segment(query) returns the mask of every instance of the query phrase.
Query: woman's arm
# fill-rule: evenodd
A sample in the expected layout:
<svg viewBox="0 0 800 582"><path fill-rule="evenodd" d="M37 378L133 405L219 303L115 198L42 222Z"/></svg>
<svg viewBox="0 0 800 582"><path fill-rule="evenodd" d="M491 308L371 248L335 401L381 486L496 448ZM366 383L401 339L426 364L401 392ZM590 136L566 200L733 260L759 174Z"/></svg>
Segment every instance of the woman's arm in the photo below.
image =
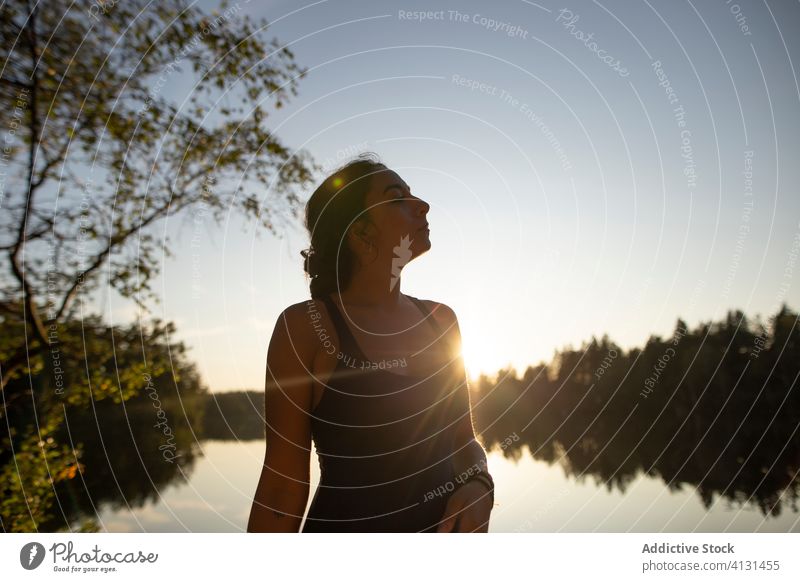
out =
<svg viewBox="0 0 800 582"><path fill-rule="evenodd" d="M475 434L468 382L462 354L462 340L458 320L453 310L445 304L438 304L436 311L440 314L442 328L446 330L449 358L457 359L458 375L460 381L456 401L460 417L455 428L455 450L453 458L453 466L457 475L471 468L473 472L477 469L487 471L486 456L483 448L477 440Z"/></svg>
<svg viewBox="0 0 800 582"><path fill-rule="evenodd" d="M475 435L467 376L461 352L461 336L457 317L451 309L442 303L441 307L445 318L451 353L450 357L458 359L460 382L456 399L460 415L455 428L454 451L452 461L454 473L459 480L455 483L456 491L450 496L446 513L447 518L441 525L438 531L488 531L489 517L492 507L489 489L480 482L475 481L461 485L464 481L478 470L488 472L487 458L483 447L477 440Z"/></svg>
<svg viewBox="0 0 800 582"><path fill-rule="evenodd" d="M265 393L266 451L262 472L255 495L247 528L248 532L299 532L309 493L311 432L310 427L310 413L312 398L312 383L311 372L317 346L306 317L306 303L299 303L289 307L278 317L268 349Z"/></svg>

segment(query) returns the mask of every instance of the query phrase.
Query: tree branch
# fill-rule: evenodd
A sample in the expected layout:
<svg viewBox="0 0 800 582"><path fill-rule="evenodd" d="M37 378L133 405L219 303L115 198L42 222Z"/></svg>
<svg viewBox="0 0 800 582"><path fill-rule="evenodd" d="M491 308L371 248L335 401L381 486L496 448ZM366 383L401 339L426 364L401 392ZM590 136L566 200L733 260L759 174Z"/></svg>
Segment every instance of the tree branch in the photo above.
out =
<svg viewBox="0 0 800 582"><path fill-rule="evenodd" d="M34 335L43 344L47 343L47 333L38 311L34 295L25 275L23 266L20 261L20 255L25 245L28 217L33 204L35 189L31 184L35 161L36 149L39 141L38 130L38 121L36 109L37 103L37 88L38 78L36 67L38 61L36 27L36 8L34 7L31 11L26 28L28 35L30 57L33 64L31 77L30 102L30 127L31 133L30 140L28 170L28 187L25 206L20 222L17 235L17 241L10 256L12 272L22 286L24 304L27 309L27 316L33 327Z"/></svg>
<svg viewBox="0 0 800 582"><path fill-rule="evenodd" d="M132 235L162 216L165 210L169 213L169 207L160 207L154 212L139 224L128 229L119 235L110 237L107 245L95 258L93 262L88 268L78 275L65 296L59 309L56 314L55 319L58 320L74 298L78 288L82 283L88 277L101 266L113 249L122 244Z"/></svg>
<svg viewBox="0 0 800 582"><path fill-rule="evenodd" d="M43 167L39 174L39 178L33 182L33 188L38 189L47 177L47 172L58 163L63 162L64 158L69 147L73 140L69 135L56 155L50 159L45 158L45 162ZM73 130L72 135L80 135L83 130L87 127L87 119L85 116L78 125Z"/></svg>

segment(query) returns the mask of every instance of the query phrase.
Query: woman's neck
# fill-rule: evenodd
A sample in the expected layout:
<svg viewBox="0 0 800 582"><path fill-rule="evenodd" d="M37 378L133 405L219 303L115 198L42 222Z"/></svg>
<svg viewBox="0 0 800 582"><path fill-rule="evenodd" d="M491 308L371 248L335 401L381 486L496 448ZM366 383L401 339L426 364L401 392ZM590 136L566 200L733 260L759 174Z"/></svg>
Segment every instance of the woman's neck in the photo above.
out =
<svg viewBox="0 0 800 582"><path fill-rule="evenodd" d="M401 282L399 274L393 282L390 269L363 268L354 273L346 289L342 290L339 294L341 302L352 307L376 308L387 311L393 311L402 307L404 298L401 292Z"/></svg>

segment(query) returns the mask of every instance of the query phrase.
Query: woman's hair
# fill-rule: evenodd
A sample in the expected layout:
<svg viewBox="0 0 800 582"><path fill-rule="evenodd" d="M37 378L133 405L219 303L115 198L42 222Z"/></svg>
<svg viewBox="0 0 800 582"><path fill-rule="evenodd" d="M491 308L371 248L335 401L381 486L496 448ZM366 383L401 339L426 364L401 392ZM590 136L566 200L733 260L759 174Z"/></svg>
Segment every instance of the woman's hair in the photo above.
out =
<svg viewBox="0 0 800 582"><path fill-rule="evenodd" d="M357 259L347 243L346 238L347 229L358 220L370 220L364 204L370 187L372 174L388 169L373 152L365 152L336 170L321 183L307 202L305 212L305 224L310 236L310 247L301 251L304 261L304 270L310 277L310 292L312 298L318 298L347 287L356 264Z"/></svg>

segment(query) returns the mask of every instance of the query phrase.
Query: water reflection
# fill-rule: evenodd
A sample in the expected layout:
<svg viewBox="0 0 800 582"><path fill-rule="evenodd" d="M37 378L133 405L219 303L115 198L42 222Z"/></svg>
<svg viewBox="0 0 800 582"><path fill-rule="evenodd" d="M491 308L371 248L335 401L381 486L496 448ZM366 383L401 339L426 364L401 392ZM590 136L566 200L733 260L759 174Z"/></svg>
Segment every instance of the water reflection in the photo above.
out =
<svg viewBox="0 0 800 582"><path fill-rule="evenodd" d="M506 457L497 449L489 453L489 464L497 475L496 506L493 512L489 532L644 532L661 531L688 532L781 532L798 531L797 515L787 512L779 517L766 517L756 507L732 508L719 501L709 509L704 509L697 495L690 490L670 491L658 480L640 474L625 493L596 486L591 479L578 480L565 476L560 467L535 460L526 450L518 463ZM199 458L188 482L164 490L158 503L131 510L106 510L100 513L101 526L108 531L191 532L244 532L264 453L264 441L203 441L203 456ZM316 458L312 455L312 489L320 481Z"/></svg>
<svg viewBox="0 0 800 582"><path fill-rule="evenodd" d="M102 401L94 404L94 409L84 412L74 412L66 417L61 438L66 442L79 443L79 461L86 469L76 478L59 482L56 487L56 503L48 521L39 524L39 531L51 531L69 524L74 527L78 522L103 510L124 511L156 504L160 501L162 492L172 484L183 483L194 468L198 455L198 448L190 426L175 413L169 418L173 438L166 438L153 407L146 401L129 402L124 404Z"/></svg>

